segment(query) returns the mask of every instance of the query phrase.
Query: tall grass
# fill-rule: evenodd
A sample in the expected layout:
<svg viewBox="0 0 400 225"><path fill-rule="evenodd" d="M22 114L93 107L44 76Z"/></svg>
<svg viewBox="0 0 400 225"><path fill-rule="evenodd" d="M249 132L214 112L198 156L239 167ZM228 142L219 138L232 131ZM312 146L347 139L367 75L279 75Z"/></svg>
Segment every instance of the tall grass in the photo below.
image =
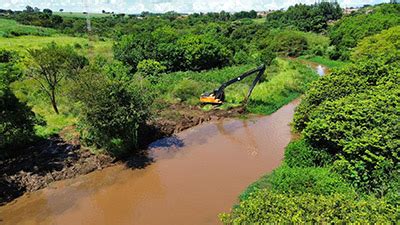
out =
<svg viewBox="0 0 400 225"><path fill-rule="evenodd" d="M318 78L318 75L311 69L299 63L281 59L277 59L274 65L270 66L265 73L261 83L257 84L249 100L248 109L251 112L261 114L270 114L289 102L301 95L307 88L309 83ZM202 72L179 72L161 75L157 83L154 88L156 90L158 98L171 103L175 103L181 99L185 99L185 102L191 104L200 104L199 100L199 93L206 92L210 92L217 88L223 83L242 74L247 71L256 67L256 65L243 65L228 67ZM226 88L225 92L226 98L222 109L241 104L245 98L250 86L256 75L255 74ZM179 87L179 93L193 93L190 96L186 95L182 97L177 94L176 87ZM184 92L184 88L191 89L190 91Z"/></svg>
<svg viewBox="0 0 400 225"><path fill-rule="evenodd" d="M261 114L270 114L299 96L305 91L310 83L318 78L317 73L311 69L299 63L282 59L277 59L275 65L268 71L267 69L267 80L256 86L248 104L248 110L251 112Z"/></svg>
<svg viewBox="0 0 400 225"><path fill-rule="evenodd" d="M21 101L26 102L39 117L44 123L35 126L35 130L37 135L44 138L56 134L60 131L67 126L73 125L77 122L75 106L69 102L64 94L65 92L66 85L63 85L58 91L57 99L59 108L60 114L56 114L53 110L47 95L40 91L39 85L34 80L30 79L27 79L15 82L11 85L14 93Z"/></svg>
<svg viewBox="0 0 400 225"><path fill-rule="evenodd" d="M92 55L102 55L106 57L112 57L112 41L95 41L89 42L89 40L85 38L78 37L62 36L64 35L44 37L27 35L29 36L22 36L10 38L0 37L0 47L4 49L11 50L15 50L23 55L27 53L26 50L32 48L40 48L52 42L62 45L71 45L73 46L77 44L82 47L76 49L79 53L91 56Z"/></svg>
<svg viewBox="0 0 400 225"><path fill-rule="evenodd" d="M27 35L46 36L50 36L58 33L56 30L48 28L33 26L31 26L20 24L14 20L4 19L0 19L0 37L11 37Z"/></svg>

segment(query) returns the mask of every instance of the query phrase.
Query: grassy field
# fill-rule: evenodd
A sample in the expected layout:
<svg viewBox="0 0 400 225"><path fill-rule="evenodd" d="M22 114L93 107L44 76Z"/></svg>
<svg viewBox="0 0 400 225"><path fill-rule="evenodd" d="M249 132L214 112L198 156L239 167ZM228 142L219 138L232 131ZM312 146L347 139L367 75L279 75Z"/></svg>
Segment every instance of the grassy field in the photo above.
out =
<svg viewBox="0 0 400 225"><path fill-rule="evenodd" d="M265 23L266 19L267 18L262 17L264 18L260 18L252 19L255 23L260 24L261 24Z"/></svg>
<svg viewBox="0 0 400 225"><path fill-rule="evenodd" d="M46 36L50 36L55 34L58 33L56 30L48 28L33 26L31 26L20 24L14 20L4 19L0 19L0 37L9 37L27 35Z"/></svg>
<svg viewBox="0 0 400 225"><path fill-rule="evenodd" d="M96 55L102 55L108 57L112 57L112 41L94 41L89 43L89 41L87 38L64 36L61 35L57 36L44 37L36 36L27 35L29 36L23 36L11 38L0 37L0 47L4 49L17 51L22 54L26 54L26 49L33 48L39 48L44 46L52 42L63 45L71 45L75 46L77 51L83 54Z"/></svg>

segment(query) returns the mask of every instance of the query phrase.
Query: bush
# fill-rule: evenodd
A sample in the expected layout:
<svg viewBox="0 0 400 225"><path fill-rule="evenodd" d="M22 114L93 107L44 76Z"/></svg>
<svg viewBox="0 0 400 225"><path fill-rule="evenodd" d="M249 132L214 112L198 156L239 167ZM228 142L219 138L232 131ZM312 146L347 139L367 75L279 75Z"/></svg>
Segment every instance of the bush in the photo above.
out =
<svg viewBox="0 0 400 225"><path fill-rule="evenodd" d="M296 32L288 30L289 31L284 31L279 33L275 36L274 40L272 43L272 48L277 52L281 54L286 56L295 57L299 56L307 51L308 45L307 39L299 32Z"/></svg>
<svg viewBox="0 0 400 225"><path fill-rule="evenodd" d="M98 148L102 148L114 155L119 156L135 151L140 143L140 132L146 128L146 121L150 114L150 109L152 96L145 81L136 80L128 81L108 78L100 72L95 70L88 70L83 74L81 79L77 80L73 91L75 100L80 101L82 105L78 124L82 139L84 144Z"/></svg>
<svg viewBox="0 0 400 225"><path fill-rule="evenodd" d="M367 60L372 58L376 60L381 60L385 63L390 63L394 60L400 60L400 26L396 26L387 30L385 30L378 34L373 36L368 37L359 42L357 46L354 50L351 55L351 59L354 61Z"/></svg>
<svg viewBox="0 0 400 225"><path fill-rule="evenodd" d="M350 55L349 53L351 49L357 45L357 43L365 37L379 33L381 31L400 24L400 17L398 16L400 12L400 6L397 4L382 4L377 6L363 9L358 13L347 16L336 23L329 30L329 36L331 40L331 44L337 46L337 55L334 56L346 61Z"/></svg>
<svg viewBox="0 0 400 225"><path fill-rule="evenodd" d="M4 156L6 154L11 154L15 153L14 151L33 140L34 134L34 126L36 122L35 114L31 110L31 108L24 103L19 101L10 88L10 84L20 78L21 74L21 70L17 63L18 59L18 55L12 51L1 50L0 53L0 156Z"/></svg>
<svg viewBox="0 0 400 225"><path fill-rule="evenodd" d="M0 86L0 157L6 154L14 154L13 150L18 150L18 148L23 147L34 139L34 126L36 122L35 114L31 110L31 108L24 103L20 102L8 87L2 88Z"/></svg>
<svg viewBox="0 0 400 225"><path fill-rule="evenodd" d="M173 95L177 98L178 98L182 101L186 101L192 98L199 98L202 92L202 88L200 84L200 83L197 82L192 80L187 79L183 79L185 80L180 81L175 87L173 91Z"/></svg>
<svg viewBox="0 0 400 225"><path fill-rule="evenodd" d="M243 201L229 214L221 214L220 217L224 224L254 224L281 223L395 223L400 220L399 209L382 199L378 199L373 197L368 197L364 199L359 199L355 196L342 194L324 195L318 195L310 193L297 194L285 193L279 193L266 189L258 190L251 194L249 198Z"/></svg>
<svg viewBox="0 0 400 225"><path fill-rule="evenodd" d="M302 168L311 167L323 167L332 163L334 159L332 155L328 152L320 149L314 148L306 141L303 139L293 141L286 147L284 161L286 166L293 167L298 167Z"/></svg>
<svg viewBox="0 0 400 225"><path fill-rule="evenodd" d="M311 113L310 120L303 132L307 140L311 141L314 146L330 151L333 154L340 154L346 162L347 171L345 177L361 187L370 188L374 189L379 188L383 183L387 183L391 178L392 171L399 169L398 165L400 152L399 129L400 114L398 110L400 103L400 90L396 89L388 90L382 87L382 90L370 91L366 93L356 94L333 101L326 101L321 106Z"/></svg>
<svg viewBox="0 0 400 225"><path fill-rule="evenodd" d="M280 193L290 193L297 194L310 193L318 195L328 195L336 193L351 195L355 193L351 186L338 174L333 172L329 168L311 167L302 168L298 167L289 167L285 165L276 169L270 174L264 176L252 184L240 195L239 199L242 201L248 199L251 194L257 190L266 188L272 191Z"/></svg>
<svg viewBox="0 0 400 225"><path fill-rule="evenodd" d="M151 76L149 77L154 77L160 75L160 74L165 72L166 69L167 68L157 61L149 59L150 60L146 60L140 61L137 67L137 72L146 77Z"/></svg>

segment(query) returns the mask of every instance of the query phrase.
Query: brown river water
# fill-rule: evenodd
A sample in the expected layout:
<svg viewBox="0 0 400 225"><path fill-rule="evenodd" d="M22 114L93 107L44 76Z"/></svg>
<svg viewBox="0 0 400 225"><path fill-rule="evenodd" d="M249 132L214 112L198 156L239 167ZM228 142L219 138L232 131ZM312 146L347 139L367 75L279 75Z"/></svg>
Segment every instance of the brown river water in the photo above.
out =
<svg viewBox="0 0 400 225"><path fill-rule="evenodd" d="M122 165L112 167L73 179L54 183L48 188L22 196L15 201L0 208L0 224L82 224L86 225L117 224L133 224L148 225L157 224L187 225L218 224L218 213L227 212L237 201L238 195L250 184L261 176L279 166L283 157L285 147L291 139L290 125L297 101L293 101L270 116L256 117L247 120L229 119L203 124L180 133L174 137L162 139L154 143L149 148L150 156L155 162L142 169L131 169Z"/></svg>

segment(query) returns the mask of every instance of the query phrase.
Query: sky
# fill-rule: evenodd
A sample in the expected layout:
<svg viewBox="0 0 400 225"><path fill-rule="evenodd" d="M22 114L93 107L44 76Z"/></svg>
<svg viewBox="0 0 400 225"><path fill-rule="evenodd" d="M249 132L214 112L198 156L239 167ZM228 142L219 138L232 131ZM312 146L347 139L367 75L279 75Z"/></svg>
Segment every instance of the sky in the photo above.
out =
<svg viewBox="0 0 400 225"><path fill-rule="evenodd" d="M55 11L62 9L66 11L80 12L84 11L93 12L101 12L103 9L110 12L123 13L139 13L145 11L155 12L160 13L170 11L174 11L183 13L204 12L218 12L223 10L229 12L234 12L243 10L248 11L253 9L257 11L262 11L272 9L277 9L286 8L297 3L313 4L316 0L0 0L0 8L18 10L24 9L28 5L42 9L45 8L49 8ZM338 0L338 1L342 7L359 6L366 4L375 4L385 2L389 2L389 0Z"/></svg>

